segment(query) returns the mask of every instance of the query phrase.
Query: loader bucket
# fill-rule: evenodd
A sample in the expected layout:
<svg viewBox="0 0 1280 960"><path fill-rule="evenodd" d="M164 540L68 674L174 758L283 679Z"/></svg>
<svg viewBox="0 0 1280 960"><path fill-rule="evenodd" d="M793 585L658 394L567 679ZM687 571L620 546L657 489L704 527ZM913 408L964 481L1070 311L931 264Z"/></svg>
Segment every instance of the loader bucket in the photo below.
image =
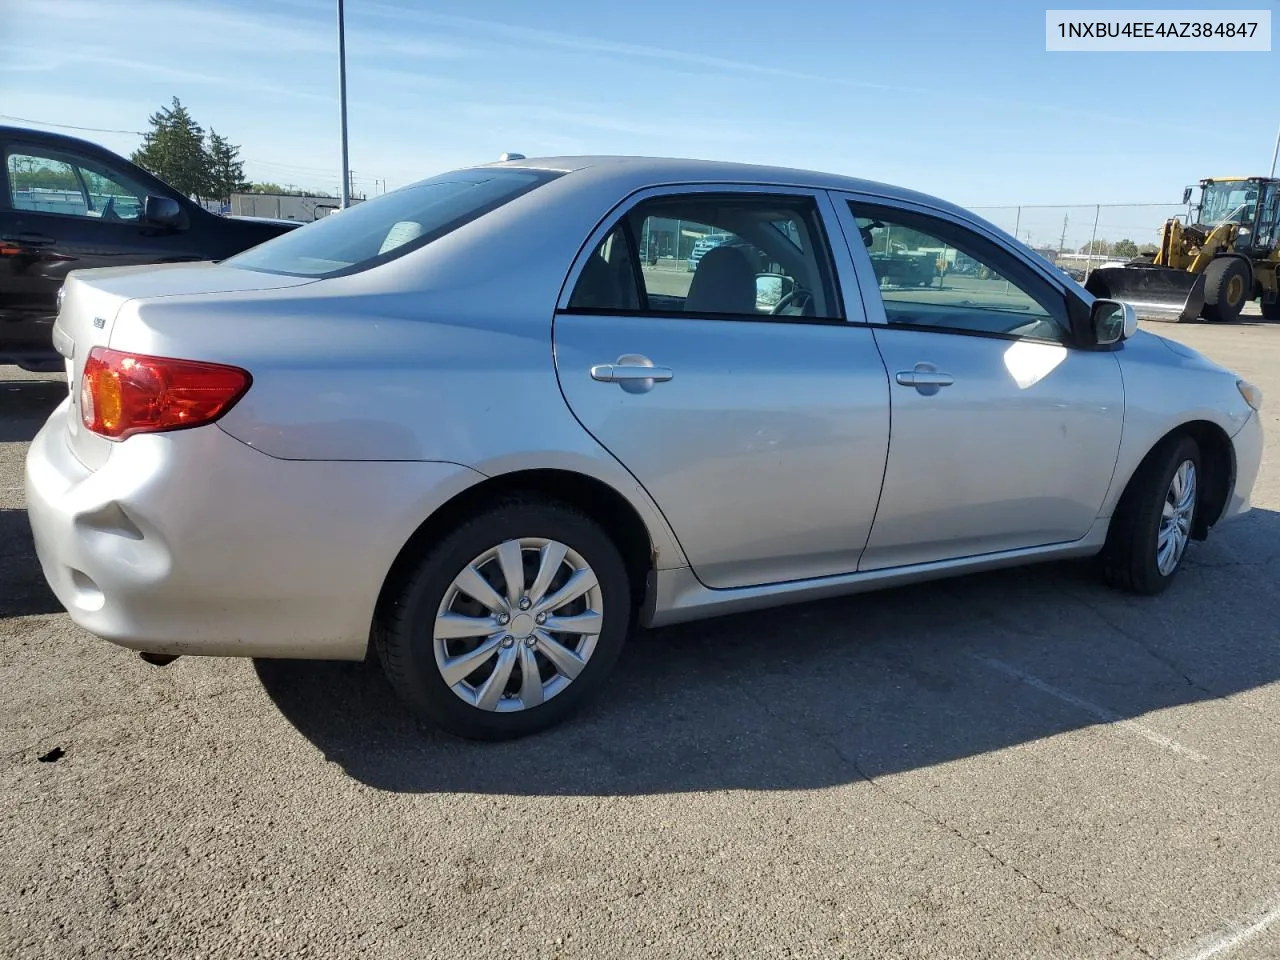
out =
<svg viewBox="0 0 1280 960"><path fill-rule="evenodd" d="M1192 322L1200 316L1205 300L1203 275L1165 267L1146 265L1130 265L1095 269L1089 274L1085 288L1096 297L1123 301L1132 305L1139 318L1170 322Z"/></svg>

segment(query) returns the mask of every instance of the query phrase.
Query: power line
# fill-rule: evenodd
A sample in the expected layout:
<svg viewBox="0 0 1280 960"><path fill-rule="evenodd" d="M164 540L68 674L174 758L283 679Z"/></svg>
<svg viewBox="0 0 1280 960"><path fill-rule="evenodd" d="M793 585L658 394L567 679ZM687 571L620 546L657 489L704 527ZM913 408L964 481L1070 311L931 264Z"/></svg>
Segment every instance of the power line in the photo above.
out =
<svg viewBox="0 0 1280 960"><path fill-rule="evenodd" d="M145 137L146 133L141 131L111 128L99 128L42 121L10 115L0 114L0 119L41 126L80 131L105 133L126 134ZM332 176L332 171L325 168L319 168L262 160L250 157L240 157L243 162L285 170L318 175Z"/></svg>
<svg viewBox="0 0 1280 960"><path fill-rule="evenodd" d="M143 132L132 130L87 127L65 124L53 123L8 115L0 114L0 119L51 127L83 131L94 132L129 134L140 136L146 136Z"/></svg>

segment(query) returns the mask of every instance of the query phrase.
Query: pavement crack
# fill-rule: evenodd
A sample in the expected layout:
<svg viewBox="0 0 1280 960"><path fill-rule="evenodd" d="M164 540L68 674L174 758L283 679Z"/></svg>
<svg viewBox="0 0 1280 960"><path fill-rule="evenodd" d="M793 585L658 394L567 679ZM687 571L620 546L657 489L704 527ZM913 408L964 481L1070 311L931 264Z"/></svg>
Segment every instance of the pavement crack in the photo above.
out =
<svg viewBox="0 0 1280 960"><path fill-rule="evenodd" d="M1145 948L1141 942L1083 905L1068 894L1053 889L982 842L969 836L952 824L932 813L909 798L890 789L866 771L855 757L851 755L837 738L814 730L791 714L780 716L769 704L752 689L743 685L740 690L772 719L789 724L829 747L839 759L852 768L858 778L892 802L909 809L916 818L943 830L1031 886L1042 895L1055 898L1095 924L1101 929L1128 944L1143 956L1154 959L1155 955Z"/></svg>
<svg viewBox="0 0 1280 960"><path fill-rule="evenodd" d="M121 910L122 904L121 892L113 871L114 849L111 834L108 830L104 836L104 848L102 862L102 866L105 878L107 890L107 907L113 913L117 913Z"/></svg>
<svg viewBox="0 0 1280 960"><path fill-rule="evenodd" d="M1155 957L1139 940L1123 931L1074 899L1071 895L1054 889L977 839L969 836L957 827L919 805L909 798L890 789L866 772L855 758L849 755L838 741L831 738L824 738L842 760L849 764L861 779L884 796L910 810L919 818L940 828L1030 885L1042 895L1056 898L1112 935L1126 942L1145 957Z"/></svg>
<svg viewBox="0 0 1280 960"><path fill-rule="evenodd" d="M1068 591L1065 596L1083 606L1119 635L1137 646L1154 659L1182 678L1186 684L1199 692L1215 699L1220 699L1221 695L1197 680L1184 668L1172 658L1161 652L1139 634L1132 631L1110 617L1097 605L1085 597Z"/></svg>

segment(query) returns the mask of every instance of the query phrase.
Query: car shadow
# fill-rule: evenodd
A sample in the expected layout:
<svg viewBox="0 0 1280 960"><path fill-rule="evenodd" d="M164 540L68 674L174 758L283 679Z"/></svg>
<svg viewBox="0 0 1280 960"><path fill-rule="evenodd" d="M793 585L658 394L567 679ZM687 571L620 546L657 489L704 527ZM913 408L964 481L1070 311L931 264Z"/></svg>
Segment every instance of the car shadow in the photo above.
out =
<svg viewBox="0 0 1280 960"><path fill-rule="evenodd" d="M14 486L7 494L1 491L0 522L0 617L61 613L63 609L47 586L36 557L26 512L21 507L20 489L24 448L18 445L28 443L39 430L55 407L67 396L67 381L54 375L24 374L14 368L0 367L0 444L14 444L0 449L0 486ZM16 372L22 378L10 378L10 371Z"/></svg>
<svg viewBox="0 0 1280 960"><path fill-rule="evenodd" d="M573 720L533 738L494 745L457 740L411 717L392 692L372 656L366 663L257 661L256 668L263 686L287 719L329 759L363 784L387 791L602 796L733 789L809 789L924 767L1192 702L1223 697L1280 679L1280 648L1272 641L1280 593L1273 574L1280 557L1280 513L1256 510L1195 544L1177 581L1159 598L1134 597L1102 587L1088 562L1041 565L637 633L631 638L606 693Z"/></svg>
<svg viewBox="0 0 1280 960"><path fill-rule="evenodd" d="M67 395L67 384L65 378L0 380L0 443L30 442L54 409Z"/></svg>
<svg viewBox="0 0 1280 960"><path fill-rule="evenodd" d="M0 508L0 583L5 587L0 593L0 617L39 615L63 612L63 608L48 587L36 557L26 510Z"/></svg>

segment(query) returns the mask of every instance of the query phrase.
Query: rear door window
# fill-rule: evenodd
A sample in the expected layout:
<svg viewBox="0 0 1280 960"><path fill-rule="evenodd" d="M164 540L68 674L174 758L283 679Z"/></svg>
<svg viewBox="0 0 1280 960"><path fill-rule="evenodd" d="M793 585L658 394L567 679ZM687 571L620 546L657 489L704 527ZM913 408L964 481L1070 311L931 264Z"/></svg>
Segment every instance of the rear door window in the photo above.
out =
<svg viewBox="0 0 1280 960"><path fill-rule="evenodd" d="M826 238L815 202L810 196L790 195L700 193L659 197L640 202L606 237L584 267L568 305L571 310L714 317L839 320L843 315Z"/></svg>

